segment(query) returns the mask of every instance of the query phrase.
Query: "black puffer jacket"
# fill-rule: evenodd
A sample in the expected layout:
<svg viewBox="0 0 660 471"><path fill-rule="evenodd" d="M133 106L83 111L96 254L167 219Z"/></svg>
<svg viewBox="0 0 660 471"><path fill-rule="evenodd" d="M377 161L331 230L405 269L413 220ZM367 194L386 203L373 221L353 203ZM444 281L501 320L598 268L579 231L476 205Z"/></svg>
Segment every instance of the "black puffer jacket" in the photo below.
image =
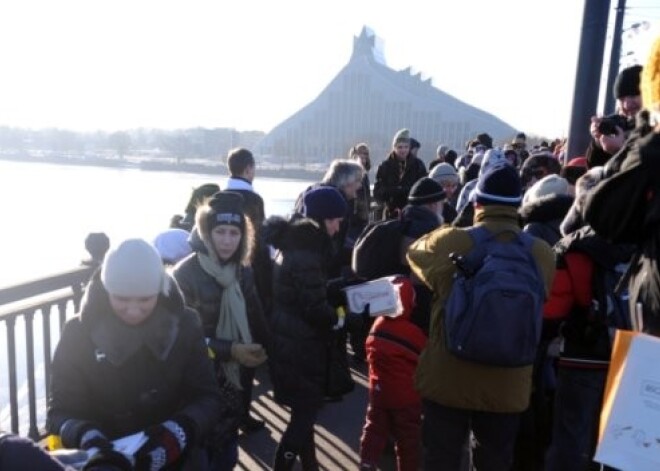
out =
<svg viewBox="0 0 660 471"><path fill-rule="evenodd" d="M337 318L335 311L328 302L327 283L327 267L333 254L331 240L323 228L312 220L303 218L293 221L287 221L278 217L268 219L264 228L266 241L278 250L274 268L274 305L271 320L272 341L269 362L275 397L284 404L289 403L291 397L303 394L311 401L319 400L323 395L327 357L327 345Z"/></svg>
<svg viewBox="0 0 660 471"><path fill-rule="evenodd" d="M523 206L519 209L519 213L524 231L547 242L551 247L562 238L560 227L573 202L573 197L569 195L550 194L528 203Z"/></svg>
<svg viewBox="0 0 660 471"><path fill-rule="evenodd" d="M92 279L83 299L80 314L67 322L54 355L46 426L50 433L59 434L63 423L71 418L91 422L111 439L132 434L169 419L181 418L193 426L195 439L199 443L220 417L222 406L217 383L203 338L198 315L184 306L181 295L173 281L169 296L160 295L154 312L142 325L134 327L127 326L112 311L107 293L97 272ZM78 443L64 443L76 447Z"/></svg>

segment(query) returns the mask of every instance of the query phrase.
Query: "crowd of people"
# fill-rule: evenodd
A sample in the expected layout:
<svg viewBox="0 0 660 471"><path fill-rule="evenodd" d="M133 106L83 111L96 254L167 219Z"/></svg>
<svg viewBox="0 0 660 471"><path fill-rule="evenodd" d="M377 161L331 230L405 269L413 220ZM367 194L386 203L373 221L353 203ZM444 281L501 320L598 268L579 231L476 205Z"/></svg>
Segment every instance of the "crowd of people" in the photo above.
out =
<svg viewBox="0 0 660 471"><path fill-rule="evenodd" d="M348 158L333 161L324 177L299 195L290 216L265 216L263 201L252 186L258 165L249 149L233 149L226 160L231 175L223 190L213 182L194 189L184 215L172 218L171 227L152 241L128 238L112 247L88 284L78 315L67 321L53 359L46 427L66 447L86 450L90 457L85 470L169 469L230 470L238 465L238 433L257 433L265 424L249 412L256 369L266 364L275 400L288 408L289 417L272 461L274 471L292 470L298 459L305 471L318 470L314 429L321 407L352 392L350 361L369 366L369 399L360 446L360 470L377 469L385 448L394 445L398 470L576 470L599 469L593 458L614 329L638 329L656 336L660 330L660 274L657 267L660 248L660 39L647 65L622 70L614 86L618 115L592 118L591 142L584 156L565 156L566 143L559 140L528 148L525 133L518 133L510 142L496 143L485 131L468 142L461 154L441 144L428 168L415 154L420 145L406 128L395 133L390 154L376 166L373 190L368 176L372 163L367 142L350 147ZM362 312L350 312L343 288L388 275L400 305L392 316L372 316L368 304ZM15 467L34 459L45 469L65 469L27 443L12 437L0 439L0 446L14 451ZM116 449L113 440L138 433L141 441L132 454ZM375 246L364 243L371 234L388 230L388 241ZM641 313L641 325L630 325L630 310ZM472 316L468 331L455 315ZM490 315L498 324L482 324Z"/></svg>

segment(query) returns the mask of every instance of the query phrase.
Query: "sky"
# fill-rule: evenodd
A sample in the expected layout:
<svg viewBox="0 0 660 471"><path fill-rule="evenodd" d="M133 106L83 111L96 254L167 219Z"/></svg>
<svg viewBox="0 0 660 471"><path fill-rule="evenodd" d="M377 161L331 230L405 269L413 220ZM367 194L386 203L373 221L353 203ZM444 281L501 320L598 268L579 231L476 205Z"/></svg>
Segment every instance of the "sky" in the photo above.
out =
<svg viewBox="0 0 660 471"><path fill-rule="evenodd" d="M397 70L410 67L445 92L498 116L519 130L554 138L567 134L584 2L575 0L461 0L457 1L321 0L1 0L0 5L0 125L35 128L53 127L83 131L147 128L228 127L240 130L268 131L315 98L349 60L354 38L366 24L383 41L386 64ZM646 19L649 29L625 38L623 50L640 53L660 31L660 5L658 0L629 0L626 26ZM646 55L632 56L626 61L644 61Z"/></svg>

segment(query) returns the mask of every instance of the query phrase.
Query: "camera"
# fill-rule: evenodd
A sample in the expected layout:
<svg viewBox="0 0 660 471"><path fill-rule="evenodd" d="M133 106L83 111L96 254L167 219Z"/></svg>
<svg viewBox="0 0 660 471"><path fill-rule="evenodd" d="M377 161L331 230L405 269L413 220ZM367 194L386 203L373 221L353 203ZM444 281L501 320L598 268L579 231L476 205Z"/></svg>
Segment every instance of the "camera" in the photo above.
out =
<svg viewBox="0 0 660 471"><path fill-rule="evenodd" d="M602 118L598 126L598 132L604 135L616 135L616 127L620 128L625 132L634 129L634 121L628 119L624 116L617 114L612 114L614 115L609 115Z"/></svg>

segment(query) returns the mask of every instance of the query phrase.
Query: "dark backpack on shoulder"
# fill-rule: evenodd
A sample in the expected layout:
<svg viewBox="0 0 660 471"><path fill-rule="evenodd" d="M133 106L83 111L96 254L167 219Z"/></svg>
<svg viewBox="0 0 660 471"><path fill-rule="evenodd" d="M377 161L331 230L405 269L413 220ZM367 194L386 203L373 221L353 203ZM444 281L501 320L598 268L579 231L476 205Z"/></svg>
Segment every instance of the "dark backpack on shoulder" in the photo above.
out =
<svg viewBox="0 0 660 471"><path fill-rule="evenodd" d="M406 274L410 270L400 262L401 243L404 229L407 223L397 219L378 221L367 225L355 242L352 254L352 269L357 276L369 280L397 274Z"/></svg>
<svg viewBox="0 0 660 471"><path fill-rule="evenodd" d="M499 241L496 234L482 226L467 230L473 241L473 249L464 256L450 255L457 268L452 287L444 309L444 334L449 352L462 359L487 365L505 367L519 367L534 364L542 326L542 311L545 295L545 289L542 277L531 251L535 238L523 232L517 233L511 241Z"/></svg>

